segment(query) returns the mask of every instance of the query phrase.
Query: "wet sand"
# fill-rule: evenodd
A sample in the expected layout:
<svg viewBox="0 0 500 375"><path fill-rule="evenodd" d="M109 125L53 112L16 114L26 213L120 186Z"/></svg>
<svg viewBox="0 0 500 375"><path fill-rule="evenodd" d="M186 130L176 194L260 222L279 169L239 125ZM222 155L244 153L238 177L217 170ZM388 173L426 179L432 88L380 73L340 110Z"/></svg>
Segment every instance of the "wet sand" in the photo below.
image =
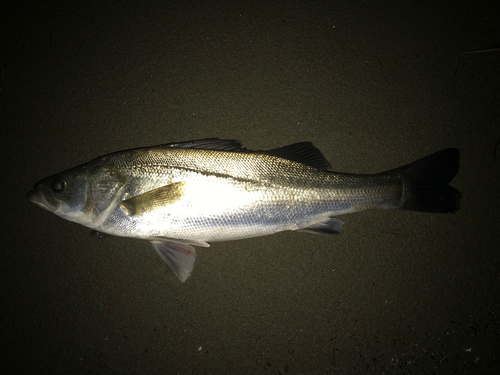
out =
<svg viewBox="0 0 500 375"><path fill-rule="evenodd" d="M392 374L499 373L499 193L500 153L499 52L458 55L462 52L498 47L499 19L488 6L434 3L376 5L372 2L194 2L126 2L104 5L98 2L52 5L19 2L3 9L0 92L2 136L3 243L0 258L2 283L1 366L6 373L74 374L265 373L282 374L365 373ZM89 230L37 208L25 198L34 182L112 151L210 137L235 138L251 149L268 149L302 141L312 141L339 172L374 173L400 166L447 147L461 149L461 169L452 184L463 193L461 210L453 215L395 211L370 211L341 217L345 224L337 237L288 232L260 238L213 244L209 249L199 249L193 275L182 284L145 241L111 237L102 240L89 235Z"/></svg>

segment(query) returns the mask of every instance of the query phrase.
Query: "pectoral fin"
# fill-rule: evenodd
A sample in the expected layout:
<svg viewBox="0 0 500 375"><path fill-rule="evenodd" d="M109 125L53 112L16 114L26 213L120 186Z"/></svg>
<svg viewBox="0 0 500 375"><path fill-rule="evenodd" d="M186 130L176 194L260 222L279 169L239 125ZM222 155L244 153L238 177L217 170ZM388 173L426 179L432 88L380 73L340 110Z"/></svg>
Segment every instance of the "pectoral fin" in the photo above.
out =
<svg viewBox="0 0 500 375"><path fill-rule="evenodd" d="M183 197L186 183L184 182L175 182L133 197L122 202L122 209L130 216L139 216L145 213L150 212L174 203Z"/></svg>
<svg viewBox="0 0 500 375"><path fill-rule="evenodd" d="M193 269L196 256L196 249L189 244L182 242L173 242L176 240L168 241L170 240L158 241L155 240L150 242L154 249L160 256L172 269L179 279L183 282L189 277Z"/></svg>

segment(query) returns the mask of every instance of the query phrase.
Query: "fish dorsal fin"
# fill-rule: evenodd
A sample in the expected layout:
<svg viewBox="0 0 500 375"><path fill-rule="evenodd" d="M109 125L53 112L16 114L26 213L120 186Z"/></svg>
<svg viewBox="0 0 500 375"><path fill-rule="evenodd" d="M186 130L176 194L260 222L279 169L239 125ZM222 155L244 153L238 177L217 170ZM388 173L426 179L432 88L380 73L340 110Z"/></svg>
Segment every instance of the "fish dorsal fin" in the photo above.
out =
<svg viewBox="0 0 500 375"><path fill-rule="evenodd" d="M140 216L145 213L154 211L158 208L162 208L179 200L183 197L186 183L184 182L175 182L147 192L126 200L122 202L122 209L126 212L128 216Z"/></svg>
<svg viewBox="0 0 500 375"><path fill-rule="evenodd" d="M191 141L175 143L171 143L160 146L163 147L172 148L193 149L214 150L218 151L237 152L248 152L248 150L242 147L241 143L236 140L223 139L213 138L206 138L208 139L203 139Z"/></svg>
<svg viewBox="0 0 500 375"><path fill-rule="evenodd" d="M322 170L331 170L331 165L317 148L310 142L301 142L267 151L263 153L302 163Z"/></svg>
<svg viewBox="0 0 500 375"><path fill-rule="evenodd" d="M232 152L257 153L266 154L298 162L323 170L331 170L331 165L317 148L310 142L302 142L266 151L255 151L244 148L239 141L235 140L212 138L203 139L185 142L164 144L159 147L190 149L197 149Z"/></svg>

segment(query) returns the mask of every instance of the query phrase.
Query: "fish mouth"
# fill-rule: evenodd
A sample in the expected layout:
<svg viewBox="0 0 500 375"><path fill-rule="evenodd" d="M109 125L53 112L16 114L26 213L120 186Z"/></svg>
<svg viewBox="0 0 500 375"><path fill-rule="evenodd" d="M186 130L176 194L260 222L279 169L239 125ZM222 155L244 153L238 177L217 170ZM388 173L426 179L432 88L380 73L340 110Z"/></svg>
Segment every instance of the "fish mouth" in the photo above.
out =
<svg viewBox="0 0 500 375"><path fill-rule="evenodd" d="M27 193L27 198L33 203L42 208L52 212L55 210L51 209L46 200L41 194L36 192L37 191L32 190Z"/></svg>

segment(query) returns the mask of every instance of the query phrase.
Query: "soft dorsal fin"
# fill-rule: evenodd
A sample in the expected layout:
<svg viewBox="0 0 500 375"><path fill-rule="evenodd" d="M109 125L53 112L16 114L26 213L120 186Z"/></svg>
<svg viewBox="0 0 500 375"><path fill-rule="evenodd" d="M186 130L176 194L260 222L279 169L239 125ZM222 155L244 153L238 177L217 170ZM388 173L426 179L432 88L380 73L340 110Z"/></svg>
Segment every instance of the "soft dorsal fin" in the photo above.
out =
<svg viewBox="0 0 500 375"><path fill-rule="evenodd" d="M331 165L317 148L310 142L301 142L267 151L264 153L271 155L301 163L323 170L331 170Z"/></svg>

